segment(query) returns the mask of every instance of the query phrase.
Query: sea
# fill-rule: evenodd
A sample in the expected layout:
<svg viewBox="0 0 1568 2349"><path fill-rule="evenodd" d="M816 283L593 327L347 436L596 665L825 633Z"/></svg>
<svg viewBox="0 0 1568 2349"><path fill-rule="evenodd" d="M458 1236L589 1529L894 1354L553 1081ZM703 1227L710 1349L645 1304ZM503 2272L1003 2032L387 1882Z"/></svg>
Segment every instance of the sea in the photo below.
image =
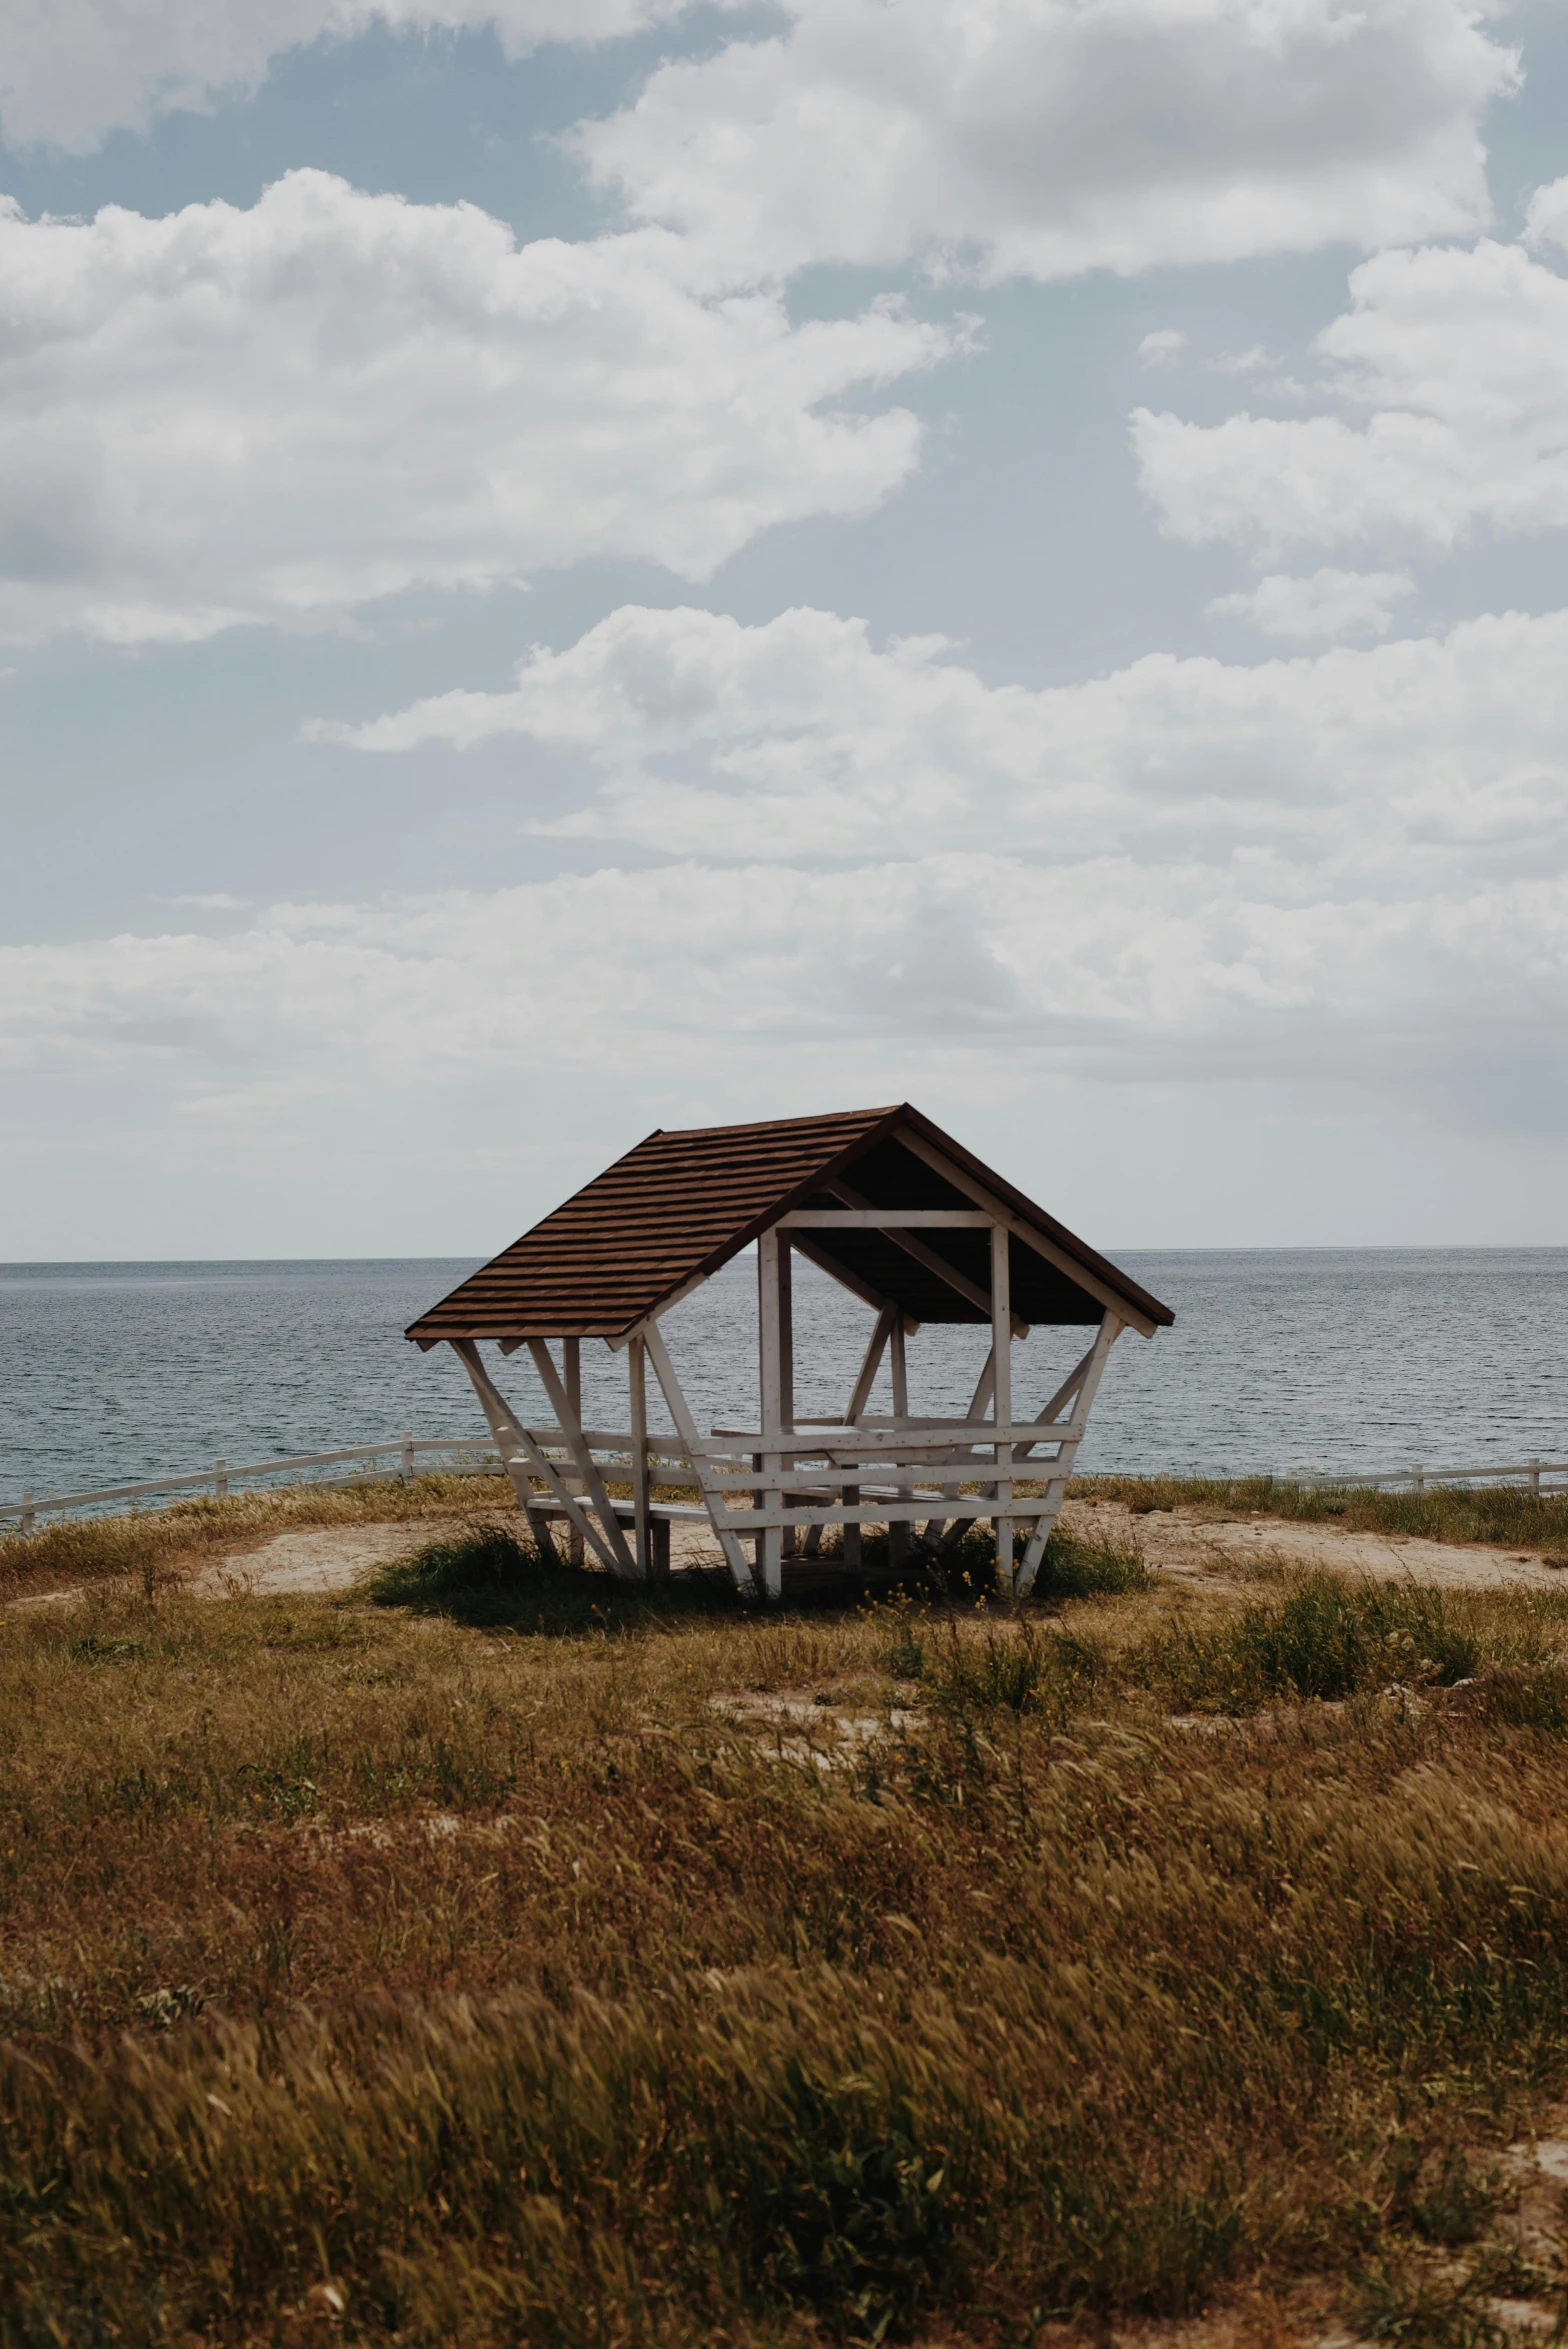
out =
<svg viewBox="0 0 1568 2349"><path fill-rule="evenodd" d="M1352 1474L1568 1460L1568 1249L1110 1251L1117 1262L1175 1311L1175 1325L1148 1342L1126 1332L1114 1348L1079 1459L1079 1472ZM445 1346L424 1354L403 1339L403 1328L474 1269L476 1259L28 1264L0 1266L0 1503L206 1469L219 1455L237 1466L402 1435L483 1439L486 1431L461 1366ZM755 1267L743 1256L666 1316L664 1332L700 1426L743 1430L756 1424ZM861 1304L798 1259L795 1279L797 1412L823 1415L844 1406L872 1321ZM965 1410L986 1349L981 1329L924 1327L908 1346L911 1409L943 1414ZM1040 1329L1015 1348L1015 1411L1036 1411L1087 1342L1084 1331ZM593 1341L583 1346L585 1419L608 1430L627 1426L624 1357ZM495 1372L527 1421L550 1417L527 1357L512 1357Z"/></svg>

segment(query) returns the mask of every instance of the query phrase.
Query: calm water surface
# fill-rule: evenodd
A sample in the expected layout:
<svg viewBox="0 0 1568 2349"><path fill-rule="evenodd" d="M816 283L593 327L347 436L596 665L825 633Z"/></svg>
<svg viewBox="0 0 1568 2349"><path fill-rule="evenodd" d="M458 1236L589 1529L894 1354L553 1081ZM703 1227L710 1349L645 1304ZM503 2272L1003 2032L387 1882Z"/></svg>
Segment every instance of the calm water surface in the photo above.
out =
<svg viewBox="0 0 1568 2349"><path fill-rule="evenodd" d="M1568 1250L1121 1252L1116 1261L1177 1311L1176 1327L1148 1343L1124 1334L1112 1356L1079 1466L1104 1470L1341 1470L1568 1458ZM484 1434L462 1370L445 1347L423 1356L401 1338L403 1326L474 1268L470 1260L0 1266L0 1498L74 1490L201 1468L220 1454L237 1463L397 1435ZM743 1258L668 1316L664 1328L701 1425L747 1426L756 1410L754 1265ZM843 1406L870 1326L867 1310L802 1263L796 1275L798 1409L821 1413ZM931 1328L910 1344L911 1403L916 1410L962 1410L985 1351L980 1330ZM1085 1332L1041 1330L1016 1350L1015 1399L1033 1411L1085 1344ZM585 1401L599 1426L626 1426L623 1360L595 1343L584 1347ZM532 1418L548 1416L532 1374L514 1357L497 1375Z"/></svg>

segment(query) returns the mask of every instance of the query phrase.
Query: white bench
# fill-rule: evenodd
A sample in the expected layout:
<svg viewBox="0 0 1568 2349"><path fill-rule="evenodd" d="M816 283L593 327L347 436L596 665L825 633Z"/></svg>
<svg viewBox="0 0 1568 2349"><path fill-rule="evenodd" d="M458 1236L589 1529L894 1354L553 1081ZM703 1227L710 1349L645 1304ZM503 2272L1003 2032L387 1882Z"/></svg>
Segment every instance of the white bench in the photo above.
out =
<svg viewBox="0 0 1568 2349"><path fill-rule="evenodd" d="M709 1524L708 1510L702 1505L663 1503L651 1503L649 1509L652 1540L651 1572L665 1575L670 1571L671 1529L674 1522ZM550 1494L534 1494L527 1505L528 1519L546 1521L535 1529L547 1535L547 1520L561 1519L570 1522L569 1513L562 1502ZM635 1509L631 1499L611 1500L612 1513L623 1530L631 1530L635 1524ZM585 1497L578 1504L590 1515L596 1514Z"/></svg>

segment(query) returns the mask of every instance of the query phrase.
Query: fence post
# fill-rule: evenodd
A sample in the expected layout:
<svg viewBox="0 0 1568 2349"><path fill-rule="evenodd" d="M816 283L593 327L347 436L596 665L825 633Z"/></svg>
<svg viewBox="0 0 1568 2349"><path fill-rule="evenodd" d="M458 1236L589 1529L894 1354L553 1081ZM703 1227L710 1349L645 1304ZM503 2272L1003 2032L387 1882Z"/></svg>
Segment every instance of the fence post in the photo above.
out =
<svg viewBox="0 0 1568 2349"><path fill-rule="evenodd" d="M1529 1480L1532 1497L1539 1500L1541 1488L1540 1478L1541 1472L1541 1464L1539 1458L1534 1458L1529 1464Z"/></svg>
<svg viewBox="0 0 1568 2349"><path fill-rule="evenodd" d="M22 1507L20 1522L20 1531L24 1536L33 1533L36 1520L32 1504L34 1500L34 1492L26 1491L21 1495Z"/></svg>
<svg viewBox="0 0 1568 2349"><path fill-rule="evenodd" d="M401 1471L403 1483L407 1484L413 1481L415 1471L414 1448L414 1440L411 1431L405 1431L402 1437Z"/></svg>
<svg viewBox="0 0 1568 2349"><path fill-rule="evenodd" d="M226 1458L219 1457L214 1464L214 1489L216 1498L226 1500L229 1496L229 1489Z"/></svg>
<svg viewBox="0 0 1568 2349"><path fill-rule="evenodd" d="M1420 1463L1414 1465L1412 1472L1412 1486L1414 1491L1419 1492L1424 1490L1424 1470Z"/></svg>

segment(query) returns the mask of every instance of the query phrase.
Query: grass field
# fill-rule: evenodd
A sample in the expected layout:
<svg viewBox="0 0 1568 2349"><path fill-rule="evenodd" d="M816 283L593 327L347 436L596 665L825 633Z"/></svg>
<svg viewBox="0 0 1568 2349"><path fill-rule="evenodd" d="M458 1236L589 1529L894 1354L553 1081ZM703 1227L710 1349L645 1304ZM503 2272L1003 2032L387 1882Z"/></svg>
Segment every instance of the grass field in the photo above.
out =
<svg viewBox="0 0 1568 2349"><path fill-rule="evenodd" d="M1260 2343L1285 2341L1290 2286L1304 2275L1367 2337L1470 2349L1500 2340L1487 2295L1558 2296L1505 2231L1498 2154L1568 2086L1568 1595L1350 1586L1326 1577L1260 1578L1243 1601L1191 1598L1150 1583L1127 1553L1058 1542L1042 1606L1013 1615L981 1603L757 1616L694 1576L651 1606L595 1577L532 1570L486 1534L387 1573L350 1603L192 1600L148 1574L0 1618L0 2148L0 2342L36 2349L118 2343L749 2344L895 2339L1007 2343L1240 2297Z"/></svg>

